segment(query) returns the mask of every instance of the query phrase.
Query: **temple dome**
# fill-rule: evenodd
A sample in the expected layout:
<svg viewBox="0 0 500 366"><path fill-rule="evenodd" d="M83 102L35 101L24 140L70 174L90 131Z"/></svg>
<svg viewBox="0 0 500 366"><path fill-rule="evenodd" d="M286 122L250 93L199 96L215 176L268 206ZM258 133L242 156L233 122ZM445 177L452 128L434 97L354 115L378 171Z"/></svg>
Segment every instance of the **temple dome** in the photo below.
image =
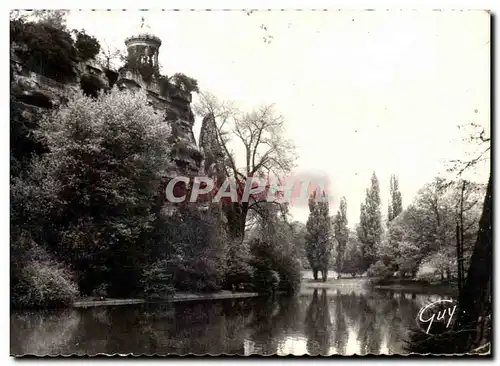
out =
<svg viewBox="0 0 500 366"><path fill-rule="evenodd" d="M133 44L138 42L143 43L143 42L150 43L156 46L156 47L160 47L161 43L161 39L154 34L150 26L145 23L144 17L142 16L141 23L133 32L131 36L125 39L125 43L127 47Z"/></svg>

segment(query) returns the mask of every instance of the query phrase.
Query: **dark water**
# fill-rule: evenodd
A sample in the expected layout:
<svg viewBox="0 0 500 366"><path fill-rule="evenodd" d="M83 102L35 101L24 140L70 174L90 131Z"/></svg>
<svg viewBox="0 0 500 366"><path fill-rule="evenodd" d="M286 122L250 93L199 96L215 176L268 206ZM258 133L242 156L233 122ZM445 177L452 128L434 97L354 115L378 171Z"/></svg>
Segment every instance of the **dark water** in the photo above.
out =
<svg viewBox="0 0 500 366"><path fill-rule="evenodd" d="M137 305L51 311L12 312L10 317L11 333L11 354L55 355L60 354L154 354L188 354L277 354L314 355L382 353L401 353L410 328L415 326L415 319L421 307L430 302L442 298L437 295L417 295L409 293L349 290L337 291L317 289L308 289L299 296L292 298L281 297L274 300L256 299L243 299L152 305Z"/></svg>

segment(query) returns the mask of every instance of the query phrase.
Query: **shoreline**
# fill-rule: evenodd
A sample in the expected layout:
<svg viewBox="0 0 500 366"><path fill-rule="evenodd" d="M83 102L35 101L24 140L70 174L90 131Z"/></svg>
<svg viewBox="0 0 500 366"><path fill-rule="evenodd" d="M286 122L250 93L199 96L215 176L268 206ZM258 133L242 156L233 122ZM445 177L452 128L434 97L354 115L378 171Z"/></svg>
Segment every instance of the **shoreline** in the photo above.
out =
<svg viewBox="0 0 500 366"><path fill-rule="evenodd" d="M346 291L357 290L373 290L392 291L405 292L419 294L433 294L449 296L457 296L458 292L457 288L446 284L436 283L438 284L424 284L416 280L406 281L402 283L397 280L393 283L383 284L378 285L372 282L375 278L361 277L353 278L330 279L323 283L321 280L315 281L311 279L303 279L301 286L302 291L310 292L310 290L319 289Z"/></svg>
<svg viewBox="0 0 500 366"><path fill-rule="evenodd" d="M170 298L162 300L131 299L117 299L95 300L80 300L73 302L71 307L76 308L83 308L103 306L131 305L135 304L156 303L184 302L193 301L219 300L224 299L230 299L251 298L259 296L259 293L249 292L239 292L221 291L219 292L206 294L184 293L176 293Z"/></svg>
<svg viewBox="0 0 500 366"><path fill-rule="evenodd" d="M373 286L374 289L379 290L407 292L411 293L420 294L434 294L452 296L458 296L458 291L456 288L450 287L440 284L430 284L430 285L412 284L402 285L398 284L393 284L389 285L377 285Z"/></svg>
<svg viewBox="0 0 500 366"><path fill-rule="evenodd" d="M449 296L457 296L458 292L456 288L441 284L422 284L417 282L413 283L395 283L383 285L370 284L370 279L365 277L352 278L330 279L325 282L308 279L303 279L300 290L298 294L307 296L313 289L320 289L346 291L373 290L405 292L419 294L435 294ZM163 303L169 303L197 301L224 300L254 298L262 295L255 292L235 292L224 290L219 292L209 293L201 293L179 292L166 299L152 300L137 298L115 298L100 300L89 298L83 298L75 301L67 308L84 308L106 306L114 306Z"/></svg>

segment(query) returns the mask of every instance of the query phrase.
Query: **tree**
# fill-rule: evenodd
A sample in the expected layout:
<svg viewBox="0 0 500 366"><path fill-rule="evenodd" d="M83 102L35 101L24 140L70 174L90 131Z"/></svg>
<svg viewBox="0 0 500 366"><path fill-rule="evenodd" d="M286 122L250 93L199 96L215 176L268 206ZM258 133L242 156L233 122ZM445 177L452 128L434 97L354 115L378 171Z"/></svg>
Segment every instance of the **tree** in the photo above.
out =
<svg viewBox="0 0 500 366"><path fill-rule="evenodd" d="M119 91L115 88L107 94L102 94L96 99L89 98L78 92L70 96L67 104L42 120L40 124L41 136L50 151L43 158L49 173L48 178L55 180L59 189L55 192L60 202L58 220L52 223L52 227L57 226L47 244L49 248L73 266L79 274L79 283L83 293L89 293L101 283L109 283L110 291L116 295L125 295L133 292L141 276L140 265L144 262L147 245L145 234L150 230L153 221L152 206L158 191L162 172L168 159L169 147L165 144L170 134L170 126L148 105L145 93L126 91Z"/></svg>
<svg viewBox="0 0 500 366"><path fill-rule="evenodd" d="M155 240L154 245L159 246L157 253L151 253L150 263L162 257L166 259L176 289L184 291L201 291L205 292L216 291L222 288L226 272L226 257L228 240L224 228L217 215L210 211L200 211L196 204L180 205L178 212L162 221L160 225L167 226L167 231L159 243Z"/></svg>
<svg viewBox="0 0 500 366"><path fill-rule="evenodd" d="M489 339L491 330L487 326L491 312L492 286L492 248L493 244L491 214L492 197L491 192L491 174L490 174L480 222L478 234L466 280L462 290L459 295L459 307L461 311L454 328L459 331L468 330L459 340L459 349L468 350L480 346L484 338Z"/></svg>
<svg viewBox="0 0 500 366"><path fill-rule="evenodd" d="M79 31L74 29L72 32L75 36L76 39L74 45L77 51L78 55L81 61L86 61L90 59L94 59L99 54L101 46L96 38L92 36L85 33L83 29Z"/></svg>
<svg viewBox="0 0 500 366"><path fill-rule="evenodd" d="M386 278L390 278L393 274L393 273L390 268L389 268L380 260L378 260L378 261L371 265L366 274L370 277L380 277L384 279Z"/></svg>
<svg viewBox="0 0 500 366"><path fill-rule="evenodd" d="M380 244L383 231L382 226L380 206L381 202L380 197L380 190L378 180L374 171L371 178L371 187L366 190L366 194L365 203L361 205L360 216L360 223L358 229L358 237L362 244L362 255L364 259L364 266L365 270L369 268L369 266L375 262L377 248Z"/></svg>
<svg viewBox="0 0 500 366"><path fill-rule="evenodd" d="M332 221L329 215L329 205L324 190L321 197L319 191L314 191L309 198L309 207L310 213L306 225L307 229L306 242L306 251L309 262L313 272L314 279L317 280L319 271L321 271L323 283L327 280L328 269L331 261L334 247L334 242L332 226Z"/></svg>
<svg viewBox="0 0 500 366"><path fill-rule="evenodd" d="M405 232L404 219L403 215L400 215L390 222L377 250L377 256L384 264L394 272L398 271L401 253L400 250L400 245L403 241L405 237Z"/></svg>
<svg viewBox="0 0 500 366"><path fill-rule="evenodd" d="M75 79L74 61L77 56L77 50L74 46L74 41L70 33L65 28L61 29L53 26L44 22L35 22L19 19L10 21L10 35L11 47L14 43L20 46L16 48L16 54L23 62L27 69L58 81L65 82Z"/></svg>
<svg viewBox="0 0 500 366"><path fill-rule="evenodd" d="M455 203L456 223L456 246L455 251L457 267L458 288L461 289L463 285L465 277L465 268L468 266L477 233L480 215L482 196L484 196L484 189L478 184L463 179L453 183L452 199Z"/></svg>
<svg viewBox="0 0 500 366"><path fill-rule="evenodd" d="M26 21L28 15L26 11L15 9L9 11L9 20L12 21Z"/></svg>
<svg viewBox="0 0 500 366"><path fill-rule="evenodd" d="M402 198L401 194L399 190L398 181L397 177L395 175L391 175L390 182L390 199L388 207L388 221L389 223L403 211L402 202Z"/></svg>
<svg viewBox="0 0 500 366"><path fill-rule="evenodd" d="M42 9L40 10L35 10L31 11L31 15L37 20L37 22L49 25L57 29L66 30L66 18L69 11L67 10L52 10Z"/></svg>
<svg viewBox="0 0 500 366"><path fill-rule="evenodd" d="M478 353L482 354L490 352L491 344L492 282L492 250L493 242L492 238L491 205L491 174L488 183L476 241L467 276L465 283L459 293L458 300L458 308L455 312L456 316L453 320L453 324L451 328L440 327L441 323L435 323L432 336L421 331L411 335L411 341L407 350L411 352L428 353ZM441 334L436 334L438 330Z"/></svg>
<svg viewBox="0 0 500 366"><path fill-rule="evenodd" d="M481 189L479 185L470 183L447 181L438 177L420 189L412 205L388 223L388 230L377 251L379 257L385 265L395 271L399 271L401 275L415 275L420 265L425 262L438 269L443 280L445 273L449 279L459 272L456 265L459 261L468 262L479 218L479 193ZM459 244L465 244L457 249L457 225L464 228L463 233L459 231ZM457 250L461 251L457 258Z"/></svg>
<svg viewBox="0 0 500 366"><path fill-rule="evenodd" d="M292 222L293 236L292 240L297 251L301 264L302 269L309 269L309 264L305 248L306 248L306 241L307 229L304 223L297 221Z"/></svg>
<svg viewBox="0 0 500 366"><path fill-rule="evenodd" d="M198 93L199 91L198 82L196 79L189 77L182 73L176 73L170 78L169 79L171 83L177 87L182 89L183 90L191 93L194 92Z"/></svg>
<svg viewBox="0 0 500 366"><path fill-rule="evenodd" d="M216 155L221 154L223 163L218 165L216 176L219 185L228 178L236 180L238 187L242 187L251 178L265 178L272 174L276 177L282 177L292 169L295 160L294 145L285 136L284 120L282 116L276 114L272 105L263 106L248 113L243 113L234 107L233 103L220 101L214 96L208 93L200 93L198 99L193 108L196 114L204 117L204 124L200 133L200 145L207 140L204 136L211 137L205 146L201 146L206 155L211 154ZM259 213L267 197L262 197L245 201L232 202L227 204L223 207L227 220L231 237L243 240L248 215L251 210ZM243 169L241 168L232 149L232 142L244 153ZM234 136L234 142L230 136Z"/></svg>
<svg viewBox="0 0 500 366"><path fill-rule="evenodd" d="M105 40L103 45L101 45L100 52L98 56L99 61L100 61L102 66L108 69L118 69L120 64L125 63L127 58L126 52L117 48L110 46Z"/></svg>
<svg viewBox="0 0 500 366"><path fill-rule="evenodd" d="M258 291L271 292L275 289L279 289L288 293L294 293L299 289L301 276L300 253L293 238L294 230L294 226L288 222L287 211L280 210L280 207L271 203L267 203L262 205L264 209L258 219L255 228L255 234L250 241L251 251L253 255L252 263L254 268L254 281L255 287Z"/></svg>
<svg viewBox="0 0 500 366"><path fill-rule="evenodd" d="M343 261L345 254L345 250L347 243L349 239L349 230L347 226L348 222L347 217L347 205L346 198L342 196L339 209L335 217L334 223L334 227L335 237L338 243L337 251L336 266L336 270L338 273L338 277L340 278L343 266Z"/></svg>
<svg viewBox="0 0 500 366"><path fill-rule="evenodd" d="M419 191L417 196L406 220L409 228L410 238L409 240L417 246L420 250L423 258L441 250L446 250L442 253L454 253L448 249L455 247L455 200L453 196L453 183L437 176L432 183L427 184ZM440 267L446 274L448 278L452 276L452 270L455 266L454 259L452 255L451 260L452 265Z"/></svg>
<svg viewBox="0 0 500 366"><path fill-rule="evenodd" d="M493 243L491 215L492 211L492 177L490 171L477 232L470 263L464 283L459 292L457 314L451 330L447 328L441 330L441 334L428 335L423 332L416 333L411 336L411 342L408 348L409 352L434 353L463 353L482 354L491 352L492 306L492 251ZM489 134L485 128L471 122L467 127L471 127L475 130L464 139L475 144L478 151L472 159L452 160L453 166L448 170L456 173L460 179L457 192L460 198L454 200L452 208L454 218L455 244L456 254L455 258L459 264L461 259L462 231L461 215L465 206L465 197L463 175L466 171L470 171L480 162L489 160L491 147ZM440 327L438 322L436 328Z"/></svg>
<svg viewBox="0 0 500 366"><path fill-rule="evenodd" d="M246 242L236 242L233 240L228 240L228 249L226 261L226 271L224 283L224 287L229 290L231 290L243 288L243 289L248 288L252 282L254 270L251 264L252 258L250 244Z"/></svg>
<svg viewBox="0 0 500 366"><path fill-rule="evenodd" d="M363 263L361 249L361 243L357 237L356 232L351 232L348 237L348 241L345 250L342 269L342 273L349 273L353 277L364 272L363 267Z"/></svg>
<svg viewBox="0 0 500 366"><path fill-rule="evenodd" d="M471 350L491 340L492 287L492 251L493 243L491 215L492 211L492 176L490 171L478 232L465 282L459 294L459 316L453 327L456 331L461 332L455 344L462 353ZM459 176L479 163L490 159L491 139L485 128L471 122L470 126L475 130L468 137L469 141L475 143L478 147L480 152L473 158L465 161L457 160L452 170L457 171Z"/></svg>

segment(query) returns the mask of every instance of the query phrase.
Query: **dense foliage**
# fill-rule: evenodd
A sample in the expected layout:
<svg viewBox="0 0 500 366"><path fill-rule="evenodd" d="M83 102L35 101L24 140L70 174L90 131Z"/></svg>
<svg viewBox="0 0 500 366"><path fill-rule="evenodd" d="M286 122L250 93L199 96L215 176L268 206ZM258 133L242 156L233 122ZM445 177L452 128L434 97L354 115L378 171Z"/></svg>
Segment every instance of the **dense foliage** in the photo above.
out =
<svg viewBox="0 0 500 366"><path fill-rule="evenodd" d="M368 276L382 279L395 276L417 279L424 279L429 282L458 281L459 288L465 281L464 268L468 267L477 232L481 208L481 200L484 194L485 187L468 181L448 181L438 177L432 182L425 185L417 194L412 204L404 209L397 177L392 175L390 181L389 205L386 230L383 230L380 208L380 190L375 172L372 176L371 187L367 189L365 202L361 206L361 216L355 232L350 232L347 225L345 197L341 199L337 214L332 218L335 241L332 251L336 254L331 266L339 274L359 275L364 273ZM314 268L319 268L319 259L326 256L318 255L321 241L318 234L328 232L329 219L325 210L321 216L313 204L308 221L305 249L313 274L317 278ZM315 201L311 198L310 203Z"/></svg>
<svg viewBox="0 0 500 366"><path fill-rule="evenodd" d="M170 78L169 79L170 83L183 90L187 92L194 92L198 93L199 91L198 82L196 79L189 77L184 74L180 73L176 73Z"/></svg>
<svg viewBox="0 0 500 366"><path fill-rule="evenodd" d="M144 93L106 89L98 78L90 74L80 76L81 91L72 94L53 110L53 104L33 107L21 103L17 93L11 101L11 164L11 255L12 305L23 307L42 307L68 304L78 296L108 297L143 296L151 299L168 297L175 291L254 290L267 293L276 290L295 292L300 282L300 268L296 243L290 240L293 232L278 219L274 236L259 236L268 247L264 250L245 238L245 220L238 219L239 234L235 237L233 226L223 219L231 216L219 208L200 211L198 207L180 205L173 215L165 216L160 203L164 182L162 178L170 159L177 155L186 155L181 143L174 143L166 117L151 107ZM76 62L92 59L101 51L97 40L83 31L67 30L63 12L40 12L34 21L27 21L27 16L11 17L11 47L28 69L64 83L74 78ZM126 66L140 72L146 82L158 78L164 93L170 93L172 88L190 93L199 91L197 80L180 73L168 77L159 75L157 65L142 62L140 47L130 51ZM257 125L262 141L271 144L272 150L263 155L272 158L281 154L288 143L284 140L274 144L270 139L282 128L283 120L264 109L258 116L254 111L238 124L251 129L253 119L263 120L262 125ZM266 161L253 162L255 171L262 168ZM198 152L187 151L199 161L204 157ZM45 253L43 257L31 255L33 250Z"/></svg>
<svg viewBox="0 0 500 366"><path fill-rule="evenodd" d="M73 44L73 40L70 33L65 30L54 27L52 25L44 23L26 22L22 20L14 20L10 22L10 41L23 46L16 50L17 54L26 65L28 69L54 79L61 81L72 79L75 75L73 68L73 61L77 56L77 51Z"/></svg>
<svg viewBox="0 0 500 366"><path fill-rule="evenodd" d="M314 279L318 279L318 271L321 272L322 280L326 281L329 268L331 263L333 263L335 240L333 236L332 221L329 215L329 204L325 192L314 191L309 198L309 208L310 212L306 226L307 230L306 239L306 254L313 273Z"/></svg>
<svg viewBox="0 0 500 366"><path fill-rule="evenodd" d="M75 271L80 290L84 294L90 294L103 283L107 284L111 295L124 295L138 289L147 243L147 234L151 229L154 218L150 209L158 190L159 175L168 157L168 149L164 142L169 137L169 126L146 103L146 95L115 90L94 100L79 93L72 95L67 104L41 120L38 134L50 151L38 159L34 159L28 171L11 182L11 224L15 229L27 231L34 241L67 264Z"/></svg>
<svg viewBox="0 0 500 366"><path fill-rule="evenodd" d="M300 264L291 226L275 212L270 219L260 223L259 243L230 238L220 206L201 212L198 206L180 205L173 215L166 216L157 204L162 175L170 158L170 125L148 104L146 95L141 92L114 90L88 97L81 91L70 95L66 103L55 110L39 116L40 120L29 126L33 142L45 147L43 153L31 156L11 177L11 254L12 305L23 307L42 307L68 304L78 296L116 297L141 296L151 299L166 298L175 291L210 292L224 288L234 290L253 290L265 293L277 291L296 292L300 283ZM47 254L43 257L31 255L33 246Z"/></svg>
<svg viewBox="0 0 500 366"><path fill-rule="evenodd" d="M226 236L224 230L215 213L200 211L196 205L186 205L168 219L167 223L162 223L163 236L159 237L152 243L155 257L166 259L175 288L184 291L196 291L209 292L221 289L226 271Z"/></svg>
<svg viewBox="0 0 500 366"><path fill-rule="evenodd" d="M169 264L167 260L158 260L145 267L142 274L141 285L142 285L145 297L149 299L164 299L173 294L174 290L172 276Z"/></svg>
<svg viewBox="0 0 500 366"><path fill-rule="evenodd" d="M291 238L294 232L294 227L286 220L286 207L283 213L277 204L271 203L262 204L262 214L259 218L255 228L255 235L251 238L250 243L251 252L252 256L251 261L253 268L253 279L254 289L259 292L270 293L279 290L289 293L293 293L297 291L299 287L301 278L300 272L301 268L299 257L299 250Z"/></svg>
<svg viewBox="0 0 500 366"><path fill-rule="evenodd" d="M15 52L28 69L32 71L54 79L63 82L74 79L75 75L74 67L76 61L86 61L90 59L94 59L100 51L100 45L96 38L87 34L82 30L80 31L74 30L70 32L60 24L60 20L50 18L46 19L42 17L39 21L28 21L23 18L14 19L10 21L10 42L16 44Z"/></svg>
<svg viewBox="0 0 500 366"><path fill-rule="evenodd" d="M11 304L15 307L56 307L68 305L75 300L78 294L78 287L73 278L72 274L65 265L57 261L42 248L32 241L28 232L15 230L12 234L11 241Z"/></svg>
<svg viewBox="0 0 500 366"><path fill-rule="evenodd" d="M90 59L94 59L98 55L100 51L100 45L96 38L87 34L86 34L84 30L78 31L74 30L75 38L76 36L75 46L78 56L82 61L86 61Z"/></svg>
<svg viewBox="0 0 500 366"><path fill-rule="evenodd" d="M362 268L363 260L361 250L361 244L355 232L351 231L349 233L348 239L342 260L342 265L340 273L344 273L349 274L353 277L360 274L364 272Z"/></svg>

